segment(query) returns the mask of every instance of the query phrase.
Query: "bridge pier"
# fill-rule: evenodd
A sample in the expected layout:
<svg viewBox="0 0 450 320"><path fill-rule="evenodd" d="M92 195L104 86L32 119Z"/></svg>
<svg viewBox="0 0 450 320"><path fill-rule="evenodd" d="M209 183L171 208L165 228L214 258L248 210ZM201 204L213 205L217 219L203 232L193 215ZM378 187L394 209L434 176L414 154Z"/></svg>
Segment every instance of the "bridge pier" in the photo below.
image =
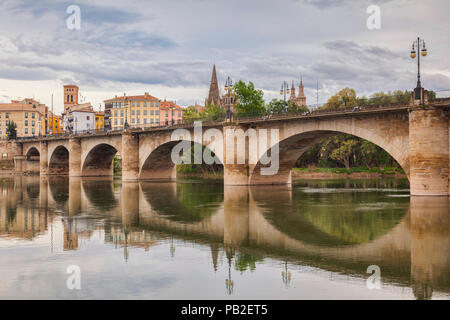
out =
<svg viewBox="0 0 450 320"><path fill-rule="evenodd" d="M81 143L80 139L73 138L69 138L69 176L72 177L77 177L81 176Z"/></svg>
<svg viewBox="0 0 450 320"><path fill-rule="evenodd" d="M40 174L41 176L49 174L48 173L48 145L47 141L41 141L40 144Z"/></svg>
<svg viewBox="0 0 450 320"><path fill-rule="evenodd" d="M442 196L449 195L449 120L444 111L439 109L415 109L410 111L409 116L409 151L410 173L410 189L411 195L428 196Z"/></svg>
<svg viewBox="0 0 450 320"><path fill-rule="evenodd" d="M128 132L124 132L122 135L122 180L138 180L139 176L139 139L138 135L134 135Z"/></svg>

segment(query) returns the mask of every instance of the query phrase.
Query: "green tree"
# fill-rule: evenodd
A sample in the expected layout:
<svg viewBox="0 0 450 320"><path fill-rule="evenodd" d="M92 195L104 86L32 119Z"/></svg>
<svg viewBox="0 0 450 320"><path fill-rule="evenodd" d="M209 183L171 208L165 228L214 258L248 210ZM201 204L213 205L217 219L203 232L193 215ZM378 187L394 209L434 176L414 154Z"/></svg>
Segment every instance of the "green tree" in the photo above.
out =
<svg viewBox="0 0 450 320"><path fill-rule="evenodd" d="M321 109L335 109L353 107L357 105L357 101L356 92L354 89L346 87L338 92L338 93L329 98L327 102L324 106L321 107Z"/></svg>
<svg viewBox="0 0 450 320"><path fill-rule="evenodd" d="M210 119L216 120L224 118L225 114L226 113L224 108L220 106L216 106L216 105L211 104L206 106L204 112L201 113L201 117L212 118Z"/></svg>
<svg viewBox="0 0 450 320"><path fill-rule="evenodd" d="M288 105L287 101L276 99L272 99L267 105L267 113L270 114L280 114L284 112L288 109Z"/></svg>
<svg viewBox="0 0 450 320"><path fill-rule="evenodd" d="M17 127L14 121L10 121L7 128L7 132L8 138L9 140L16 139L17 137Z"/></svg>
<svg viewBox="0 0 450 320"><path fill-rule="evenodd" d="M288 113L302 113L307 112L309 111L307 107L308 106L299 106L296 104L292 102L290 102L288 103L288 107L287 109Z"/></svg>
<svg viewBox="0 0 450 320"><path fill-rule="evenodd" d="M332 159L340 162L344 165L346 169L350 169L350 160L352 155L353 155L355 147L357 146L358 142L356 139L350 139L342 142L339 147L338 147L331 152L330 157Z"/></svg>
<svg viewBox="0 0 450 320"><path fill-rule="evenodd" d="M237 105L235 107L237 117L254 116L262 115L266 112L264 99L263 98L263 91L256 89L253 83L249 82L247 86L241 79L234 85L233 89L238 101Z"/></svg>
<svg viewBox="0 0 450 320"><path fill-rule="evenodd" d="M183 112L183 118L184 120L191 119L199 118L200 116L198 110L195 106L190 106L186 108L185 108Z"/></svg>

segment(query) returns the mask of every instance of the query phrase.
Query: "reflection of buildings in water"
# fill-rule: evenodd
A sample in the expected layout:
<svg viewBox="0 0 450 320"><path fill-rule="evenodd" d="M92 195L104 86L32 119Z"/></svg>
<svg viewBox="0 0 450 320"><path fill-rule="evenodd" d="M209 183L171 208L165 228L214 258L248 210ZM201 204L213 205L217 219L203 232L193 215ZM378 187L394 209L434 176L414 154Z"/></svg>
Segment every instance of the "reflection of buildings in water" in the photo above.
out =
<svg viewBox="0 0 450 320"><path fill-rule="evenodd" d="M69 194L65 206L73 215L64 218L64 250L76 250L79 246L80 238L91 238L94 229L103 229L105 233L104 241L124 248L124 256L128 255L128 247L138 247L146 250L162 239L162 234L170 235L170 252L174 250L173 239L182 239L207 245L211 248L212 267L217 272L222 251L227 262L228 272L225 283L227 292L232 292L234 287L231 271L234 263L235 270L246 270L258 260L268 255L281 259L285 264L281 271L284 285L291 283L291 275L285 266L299 263L337 272L357 274L366 279L365 269L368 265L376 264L381 267L383 281L411 285L417 298L429 298L435 290L450 291L450 229L448 199L411 197L410 210L403 219L384 234L363 243L335 247L320 245L306 237L295 237L285 231L282 224L274 226L267 218L266 212L276 212L290 208L301 213L302 208L294 205L296 195L288 188L262 187L224 188L223 194L219 198L206 188L197 185L192 189L189 184L163 184L129 183L119 192L108 191L109 197L115 199L114 208L107 207L102 199L102 188L114 188L112 183L89 185L75 181L66 188L49 188L48 198L65 199L62 190ZM47 221L44 192L36 193L34 187L26 187L36 181L21 180L22 187L13 192L13 187L3 187L0 197L0 232L4 233L12 227L18 232L30 232L26 237L46 231ZM105 213L105 208L109 208L114 214L101 219L83 217L85 213ZM8 220L7 208L16 208L15 217ZM306 230L300 224L297 230ZM58 194L54 195L54 190L60 190ZM44 188L45 183L41 183L40 188ZM49 207L55 203L50 200ZM37 203L36 196L40 197Z"/></svg>

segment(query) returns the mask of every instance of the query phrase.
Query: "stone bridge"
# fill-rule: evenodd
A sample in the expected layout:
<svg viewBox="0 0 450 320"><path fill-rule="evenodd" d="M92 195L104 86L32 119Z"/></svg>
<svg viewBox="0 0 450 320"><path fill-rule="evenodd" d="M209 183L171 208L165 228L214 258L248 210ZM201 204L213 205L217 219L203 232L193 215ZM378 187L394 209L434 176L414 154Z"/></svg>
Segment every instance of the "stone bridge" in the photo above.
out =
<svg viewBox="0 0 450 320"><path fill-rule="evenodd" d="M158 127L92 134L40 137L35 139L19 140L23 154L15 158L17 171L33 171L45 175L94 176L111 176L113 172L113 157L118 152L122 158L122 180L176 180L176 166L171 158L172 148L182 141L188 141L205 146L218 145L217 137L207 133L206 129L215 129L208 131L221 134L223 141L219 149L213 149L218 159L224 166L224 185L283 184L290 184L290 172L296 161L308 148L328 137L337 133L346 133L365 139L384 149L398 162L409 178L412 195L449 195L449 150L450 146L449 121L450 99L438 99L424 107L412 107L408 105L366 107L356 111L346 109L332 112L313 112L307 115L286 115L240 119L230 122L206 122L202 124L202 132L198 138L194 125L186 124L168 127ZM264 175L262 169L269 166L265 160L275 149L279 149L279 169L276 174ZM239 144L237 132L245 133L242 149L235 146ZM186 134L172 137L174 129L183 129ZM250 137L256 137L256 143L250 143Z"/></svg>

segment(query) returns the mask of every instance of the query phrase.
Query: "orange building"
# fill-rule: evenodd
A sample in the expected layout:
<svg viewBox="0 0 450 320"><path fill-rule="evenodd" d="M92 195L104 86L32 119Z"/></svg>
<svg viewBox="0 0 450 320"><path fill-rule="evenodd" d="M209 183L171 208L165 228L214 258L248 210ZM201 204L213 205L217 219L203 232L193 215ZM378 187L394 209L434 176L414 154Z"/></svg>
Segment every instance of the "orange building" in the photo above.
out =
<svg viewBox="0 0 450 320"><path fill-rule="evenodd" d="M175 124L179 123L182 119L183 115L183 108L175 103L176 102L168 101L165 100L160 103L160 119L159 123L162 125L168 125Z"/></svg>
<svg viewBox="0 0 450 320"><path fill-rule="evenodd" d="M79 87L75 85L70 84L68 85L64 85L64 112L66 112L67 108L69 108L74 105L78 105L78 97Z"/></svg>
<svg viewBox="0 0 450 320"><path fill-rule="evenodd" d="M98 130L104 130L105 126L104 118L104 112L96 112L95 115L95 129Z"/></svg>
<svg viewBox="0 0 450 320"><path fill-rule="evenodd" d="M49 113L48 120L48 134L56 134L61 133L63 132L62 123L62 117L54 114L50 111Z"/></svg>

